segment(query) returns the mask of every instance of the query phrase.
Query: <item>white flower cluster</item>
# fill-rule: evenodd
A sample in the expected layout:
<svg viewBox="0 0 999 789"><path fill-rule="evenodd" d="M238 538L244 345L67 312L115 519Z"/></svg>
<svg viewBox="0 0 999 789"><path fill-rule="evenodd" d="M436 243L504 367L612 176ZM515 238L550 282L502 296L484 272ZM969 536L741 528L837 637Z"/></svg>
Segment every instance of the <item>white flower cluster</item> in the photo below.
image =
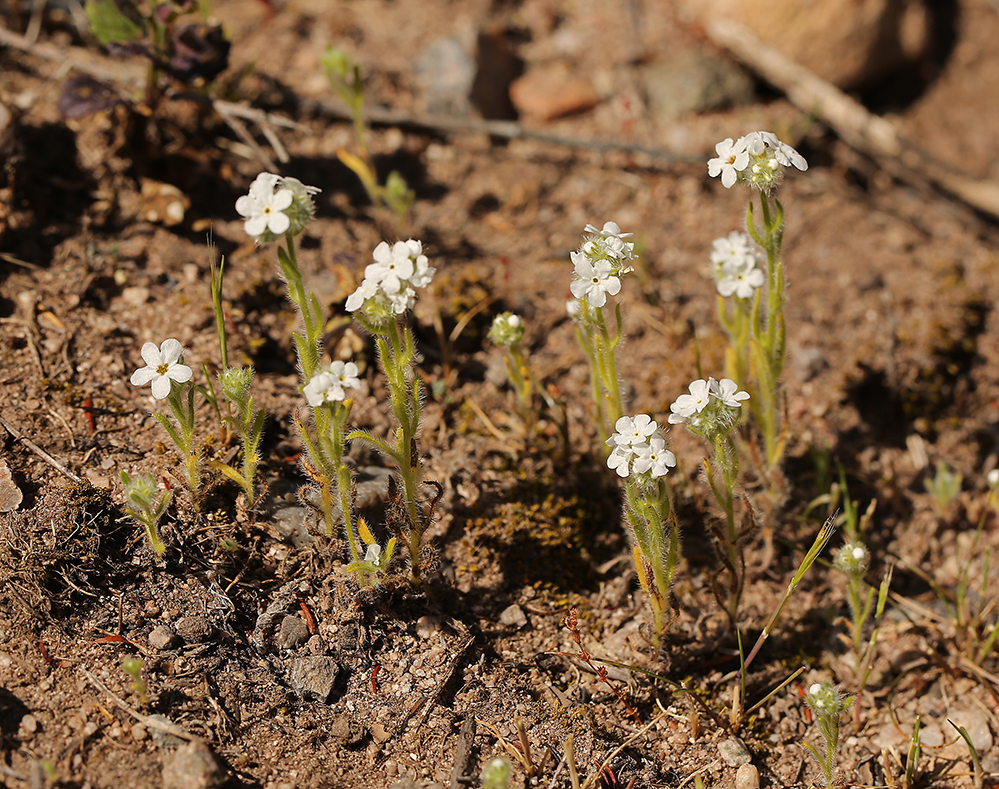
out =
<svg viewBox="0 0 999 789"><path fill-rule="evenodd" d="M183 384L191 380L194 371L188 366L180 363L184 350L178 339L166 339L158 348L154 342L146 342L141 349L141 355L147 366L138 369L130 376L131 385L142 386L151 383L151 391L154 398L160 400L166 399L170 393L173 381Z"/></svg>
<svg viewBox="0 0 999 789"><path fill-rule="evenodd" d="M710 378L706 380L695 380L688 387L689 394L680 395L670 407L671 413L667 419L670 424L686 424L693 432L703 435L726 432L732 428L738 420L739 412L735 410L741 408L741 401L749 399L750 395L746 391L738 391L738 386L732 379L724 378L720 382Z"/></svg>
<svg viewBox="0 0 999 789"><path fill-rule="evenodd" d="M837 552L834 558L834 565L843 572L849 575L862 576L866 570L869 562L869 554L866 548L860 541L845 543Z"/></svg>
<svg viewBox="0 0 999 789"><path fill-rule="evenodd" d="M719 294L726 298L734 295L742 299L750 298L765 283L765 273L757 266L761 251L745 232L734 231L727 236L713 240L711 257L712 272Z"/></svg>
<svg viewBox="0 0 999 789"><path fill-rule="evenodd" d="M586 300L591 307L599 308L604 306L608 295L616 295L621 289L620 277L633 270L627 263L635 258L634 243L625 240L634 234L622 233L620 228L615 222L606 222L601 230L588 223L583 230L588 234L579 250L571 253L571 259L574 266L574 277L569 288L576 300Z"/></svg>
<svg viewBox="0 0 999 789"><path fill-rule="evenodd" d="M307 186L297 179L269 173L260 173L250 186L248 195L244 195L237 199L235 206L238 213L245 218L244 230L259 243L268 243L290 231L294 235L299 234L314 216L315 206L312 196L322 191L316 187Z"/></svg>
<svg viewBox="0 0 999 789"><path fill-rule="evenodd" d="M764 192L768 192L778 184L783 174L783 167L793 166L802 171L807 170L807 162L794 148L782 142L771 132L760 131L751 133L734 141L730 137L714 146L718 157L708 160L708 172L711 177L721 176L722 184L729 189L738 181L745 181Z"/></svg>
<svg viewBox="0 0 999 789"><path fill-rule="evenodd" d="M676 463L675 455L666 448L665 440L659 432L659 425L646 414L639 414L634 417L622 416L615 424L615 432L606 442L612 449L607 461L607 466L623 478L633 475L648 475L651 479L665 476Z"/></svg>
<svg viewBox="0 0 999 789"><path fill-rule="evenodd" d="M370 317L379 322L383 322L412 308L415 302L416 288L423 288L430 284L436 271L429 263L427 256L423 254L421 241L411 239L390 245L383 241L372 251L375 262L366 267L364 280L354 293L347 299L346 308L350 313L362 309Z"/></svg>
<svg viewBox="0 0 999 789"><path fill-rule="evenodd" d="M346 390L359 388L358 369L355 363L337 360L332 362L311 378L303 390L309 405L314 408L327 403L342 402L346 397Z"/></svg>
<svg viewBox="0 0 999 789"><path fill-rule="evenodd" d="M525 333L525 327L521 318L516 314L509 312L504 312L495 317L489 332L489 340L502 347L509 347L518 343L522 340Z"/></svg>

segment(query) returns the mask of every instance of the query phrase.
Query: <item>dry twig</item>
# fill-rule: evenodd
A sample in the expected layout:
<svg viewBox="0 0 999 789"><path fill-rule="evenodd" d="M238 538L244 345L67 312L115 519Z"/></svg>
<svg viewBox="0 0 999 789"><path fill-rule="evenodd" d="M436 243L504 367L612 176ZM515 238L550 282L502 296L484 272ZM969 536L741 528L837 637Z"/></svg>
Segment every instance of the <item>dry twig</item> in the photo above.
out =
<svg viewBox="0 0 999 789"><path fill-rule="evenodd" d="M928 182L977 210L999 219L999 183L978 180L954 171L951 167L932 159L923 151L903 138L891 122L870 112L851 97L762 42L747 28L733 20L717 19L707 24L707 34L716 45L728 50L738 59L770 83L784 92L793 103L806 113L814 113L852 147L873 158L893 176L911 183Z"/></svg>

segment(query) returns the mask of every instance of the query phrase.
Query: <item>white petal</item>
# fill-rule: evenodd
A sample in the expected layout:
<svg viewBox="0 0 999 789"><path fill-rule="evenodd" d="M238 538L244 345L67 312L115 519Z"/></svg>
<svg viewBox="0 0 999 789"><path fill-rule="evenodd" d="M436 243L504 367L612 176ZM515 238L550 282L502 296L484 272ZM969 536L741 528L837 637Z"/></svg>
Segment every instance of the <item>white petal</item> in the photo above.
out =
<svg viewBox="0 0 999 789"><path fill-rule="evenodd" d="M162 358L162 363L170 365L176 364L183 353L183 347L177 339L171 338L164 341L160 347L160 351Z"/></svg>
<svg viewBox="0 0 999 789"><path fill-rule="evenodd" d="M142 358L150 368L158 368L164 361L159 349L154 342L148 342L143 344L140 353Z"/></svg>
<svg viewBox="0 0 999 789"><path fill-rule="evenodd" d="M152 383L151 390L154 398L160 400L166 399L169 395L171 390L171 380L166 376L162 375L157 377Z"/></svg>

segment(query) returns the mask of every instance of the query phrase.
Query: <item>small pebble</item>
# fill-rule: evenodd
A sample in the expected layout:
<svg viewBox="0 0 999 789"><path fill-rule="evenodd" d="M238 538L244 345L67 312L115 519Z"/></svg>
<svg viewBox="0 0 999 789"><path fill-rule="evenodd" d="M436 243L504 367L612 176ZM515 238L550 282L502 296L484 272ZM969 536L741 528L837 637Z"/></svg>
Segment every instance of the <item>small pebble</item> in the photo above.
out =
<svg viewBox="0 0 999 789"><path fill-rule="evenodd" d="M177 636L169 626L165 625L159 625L152 630L149 635L147 640L151 648L158 650L168 650L176 646L178 641Z"/></svg>
<svg viewBox="0 0 999 789"><path fill-rule="evenodd" d="M131 735L133 739L140 742L145 740L148 735L146 728L141 724L136 724L131 727Z"/></svg>
<svg viewBox="0 0 999 789"><path fill-rule="evenodd" d="M327 649L326 643L322 636L317 634L310 637L306 645L309 652L314 655L322 655Z"/></svg>
<svg viewBox="0 0 999 789"><path fill-rule="evenodd" d="M281 649L293 649L298 647L307 641L310 637L310 633L307 625L300 617L292 615L286 615L282 621L276 639L277 646Z"/></svg>
<svg viewBox="0 0 999 789"><path fill-rule="evenodd" d="M218 789L227 783L228 777L226 770L212 751L204 742L194 741L182 745L165 756L163 768L163 789L190 789L194 787L201 789Z"/></svg>
<svg viewBox="0 0 999 789"><path fill-rule="evenodd" d="M751 759L751 755L748 749L740 739L736 738L729 738L718 743L717 747L720 758L729 766L732 767L748 764Z"/></svg>
<svg viewBox="0 0 999 789"><path fill-rule="evenodd" d="M751 764L744 764L739 767L736 775L735 784L735 789L759 789L760 786L759 773L756 767Z"/></svg>
<svg viewBox="0 0 999 789"><path fill-rule="evenodd" d="M528 622L526 615L520 606L516 604L513 604L508 607L500 614L499 619L500 623L505 626L511 628L520 629L526 626Z"/></svg>
<svg viewBox="0 0 999 789"><path fill-rule="evenodd" d="M88 721L83 728L83 735L86 737L92 737L98 730L98 725L92 721Z"/></svg>
<svg viewBox="0 0 999 789"><path fill-rule="evenodd" d="M27 734L34 734L38 728L38 722L34 715L28 714L23 716L20 723L21 730Z"/></svg>
<svg viewBox="0 0 999 789"><path fill-rule="evenodd" d="M424 615L419 618L416 623L415 628L416 635L423 639L429 638L431 636L440 631L441 625L439 618L431 615Z"/></svg>

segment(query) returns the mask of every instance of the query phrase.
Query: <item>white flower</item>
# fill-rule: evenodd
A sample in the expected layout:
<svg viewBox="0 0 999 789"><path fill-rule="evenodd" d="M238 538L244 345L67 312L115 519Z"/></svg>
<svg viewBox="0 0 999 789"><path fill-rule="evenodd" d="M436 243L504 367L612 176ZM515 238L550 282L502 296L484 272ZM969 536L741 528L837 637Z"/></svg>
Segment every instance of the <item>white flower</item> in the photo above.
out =
<svg viewBox="0 0 999 789"><path fill-rule="evenodd" d="M367 547L364 559L365 562L369 562L376 565L379 564L381 553L381 548L376 542Z"/></svg>
<svg viewBox="0 0 999 789"><path fill-rule="evenodd" d="M765 283L765 273L760 269L755 267L754 261L750 258L744 260L737 265L731 264L722 267L721 274L716 283L718 292L721 296L726 298L735 294L738 298L748 299Z"/></svg>
<svg viewBox="0 0 999 789"><path fill-rule="evenodd" d="M236 211L245 218L244 228L248 235L257 240L270 240L285 233L291 225L291 220L285 212L292 204L294 195L291 189L281 187L281 176L269 173L260 173L250 186L249 193L238 198L235 205Z"/></svg>
<svg viewBox="0 0 999 789"><path fill-rule="evenodd" d="M372 279L364 279L361 284L347 299L345 306L348 311L354 312L361 308L366 301L374 297L378 292L378 282Z"/></svg>
<svg viewBox="0 0 999 789"><path fill-rule="evenodd" d="M615 432L605 443L613 448L607 460L607 465L621 477L627 477L631 474L641 475L642 484L646 484L649 480L664 476L670 468L676 465L675 455L666 448L665 440L659 432L659 425L646 414L639 414L633 417L622 416L615 423Z"/></svg>
<svg viewBox="0 0 999 789"><path fill-rule="evenodd" d="M782 142L772 132L758 132L772 152L778 162L784 166L793 166L802 171L806 171L808 167L806 160L791 146Z"/></svg>
<svg viewBox="0 0 999 789"><path fill-rule="evenodd" d="M604 258L608 257L620 260L629 260L634 258L634 243L624 240L632 237L633 233L623 233L618 225L614 222L609 221L604 224L602 229L598 230L595 226L588 224L584 227L584 232L593 234L593 238L585 242L581 251L589 257Z"/></svg>
<svg viewBox="0 0 999 789"><path fill-rule="evenodd" d="M315 375L303 389L307 401L311 407L317 407L327 402L340 402L346 398L346 390L360 387L357 365L352 362L345 362L338 360L333 362Z"/></svg>
<svg viewBox="0 0 999 789"><path fill-rule="evenodd" d="M151 383L151 391L154 398L159 400L166 399L170 394L172 382L185 383L192 379L193 372L191 368L180 363L184 349L179 341L171 338L164 341L158 348L154 342L146 342L141 349L141 356L146 363L145 367L137 369L131 376L130 381L133 385L140 386Z"/></svg>
<svg viewBox="0 0 999 789"><path fill-rule="evenodd" d="M712 243L712 251L710 255L710 260L716 272L722 272L728 269L740 266L748 259L755 264L757 257L755 249L747 233L733 230L728 236L715 239Z"/></svg>
<svg viewBox="0 0 999 789"><path fill-rule="evenodd" d="M708 378L708 389L711 395L722 401L726 406L733 407L741 407L741 401L749 399L750 395L747 392L738 390L738 385L732 379L724 378L719 382L712 378Z"/></svg>
<svg viewBox="0 0 999 789"><path fill-rule="evenodd" d="M519 316L510 312L504 312L495 317L489 332L489 338L499 346L508 347L518 344L523 339L525 332L525 325Z"/></svg>
<svg viewBox="0 0 999 789"><path fill-rule="evenodd" d="M732 138L727 138L714 146L718 157L708 160L708 172L710 177L716 177L721 174L722 185L729 189L735 184L741 171L745 170L749 163L749 155L746 144L746 138L741 138L737 141L733 142Z"/></svg>
<svg viewBox="0 0 999 789"><path fill-rule="evenodd" d="M665 440L657 435L649 439L649 443L638 446L634 449L635 458L632 465L635 472L640 473L651 471L652 478L657 478L666 475L671 467L675 467L676 461L675 454L666 449Z"/></svg>
<svg viewBox="0 0 999 789"><path fill-rule="evenodd" d="M436 271L429 263L427 256L423 254L421 242L411 239L404 242L400 241L391 246L386 242L380 242L373 252L374 263L366 267L364 281L347 300L346 309L351 312L364 308L369 318L380 323L392 315L401 315L414 306L416 290L430 284Z"/></svg>
<svg viewBox="0 0 999 789"><path fill-rule="evenodd" d="M608 456L607 463L608 468L614 470L620 477L624 478L628 476L630 472L630 461L634 453L630 447L626 446L616 446Z"/></svg>
<svg viewBox="0 0 999 789"><path fill-rule="evenodd" d="M689 394L680 395L670 407L671 413L668 419L670 424L680 424L696 413L700 413L707 406L710 399L709 382L704 380L695 380L688 386Z"/></svg>
<svg viewBox="0 0 999 789"><path fill-rule="evenodd" d="M994 469L989 471L987 475L987 481L988 485L992 488L999 488L999 469Z"/></svg>
<svg viewBox="0 0 999 789"><path fill-rule="evenodd" d="M605 306L607 294L615 295L621 290L621 283L619 278L612 275L612 267L610 262L606 260L598 260L594 263L587 259L585 255L578 253L572 253L572 258L574 265L576 278L572 281L570 288L572 295L579 299L585 298L591 306L598 308Z"/></svg>
<svg viewBox="0 0 999 789"><path fill-rule="evenodd" d="M639 414L634 417L622 416L615 423L615 433L608 441L612 440L619 445L636 445L646 443L648 439L658 428L657 424L646 414Z"/></svg>
<svg viewBox="0 0 999 789"><path fill-rule="evenodd" d="M398 242L392 248L384 241L377 245L373 253L373 257L376 262L367 266L365 270L365 279L374 280L386 294L397 294L403 286L403 281L407 281L415 272L414 262L408 254L408 250L404 242Z"/></svg>

